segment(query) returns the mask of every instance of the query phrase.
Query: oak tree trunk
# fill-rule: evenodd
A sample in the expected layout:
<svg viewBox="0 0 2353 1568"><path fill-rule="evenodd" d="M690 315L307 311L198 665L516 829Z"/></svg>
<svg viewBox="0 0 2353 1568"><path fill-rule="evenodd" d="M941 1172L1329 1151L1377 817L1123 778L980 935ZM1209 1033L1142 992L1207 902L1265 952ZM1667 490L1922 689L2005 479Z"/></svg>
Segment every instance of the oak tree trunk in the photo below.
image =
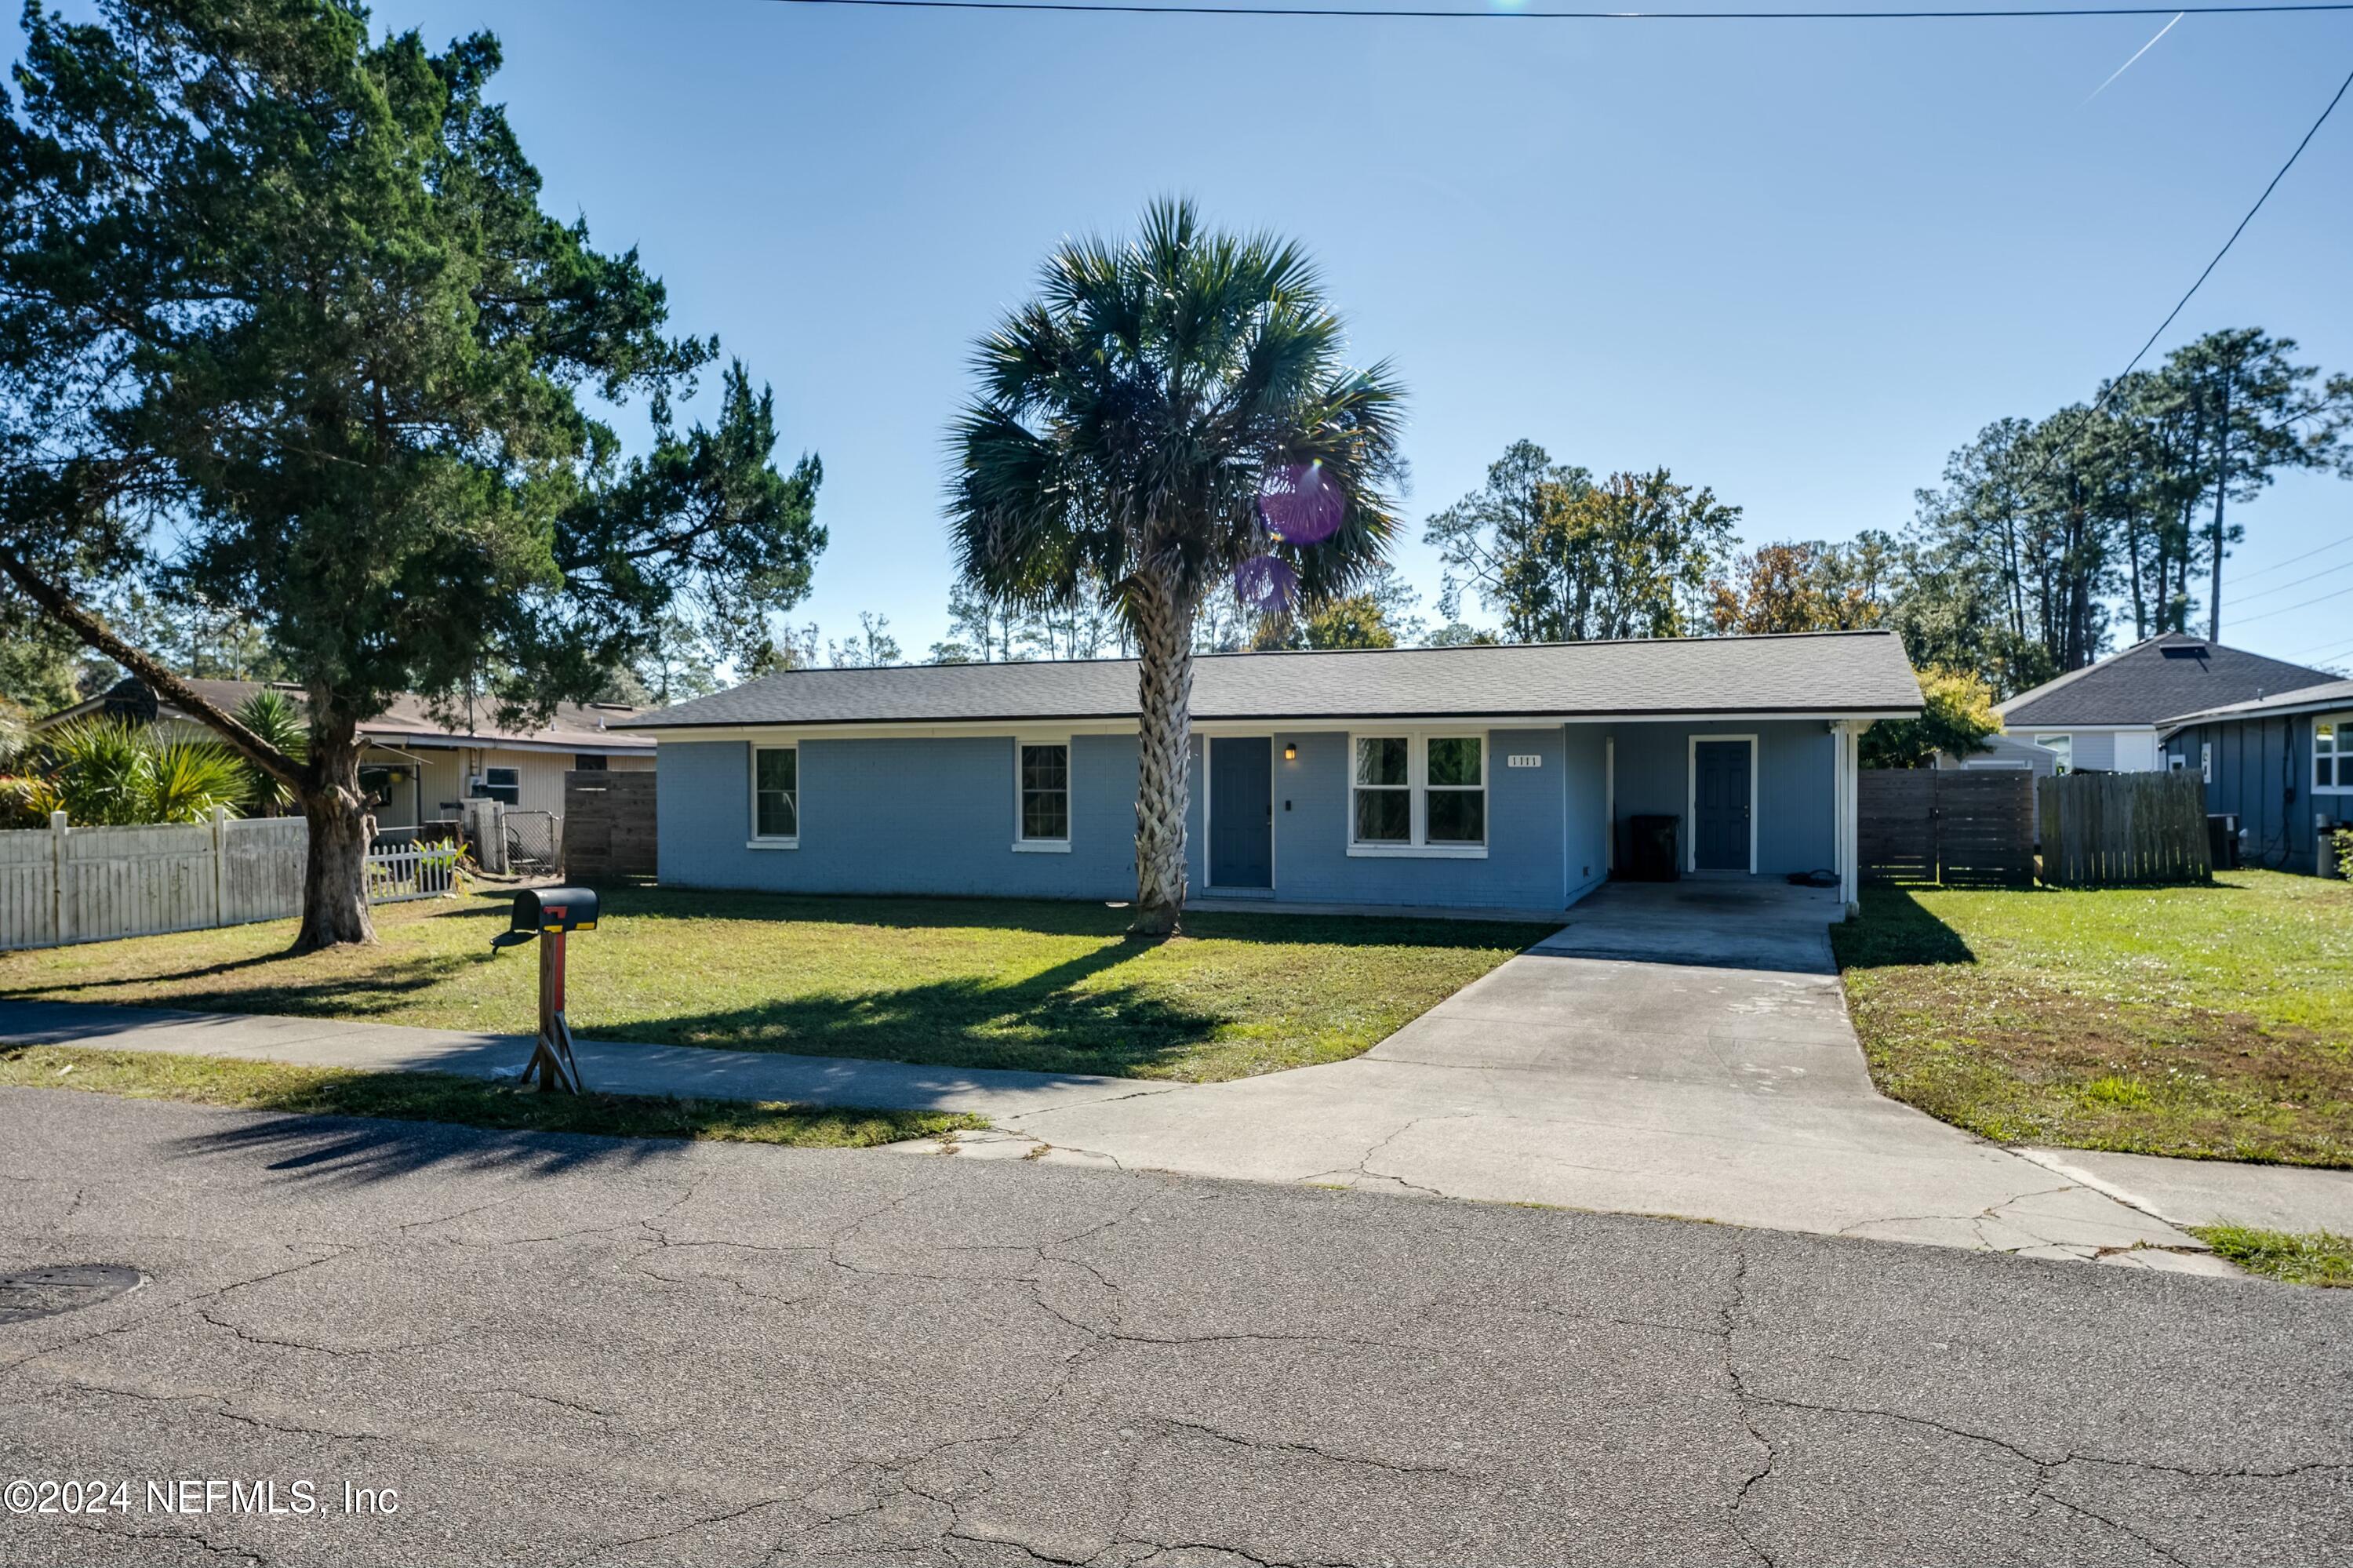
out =
<svg viewBox="0 0 2353 1568"><path fill-rule="evenodd" d="M366 894L364 861L375 829L358 782L359 747L351 725L332 735L324 724L314 726L310 758L296 799L309 827L301 927L291 950L299 955L341 945L373 943L375 938Z"/></svg>
<svg viewBox="0 0 2353 1568"><path fill-rule="evenodd" d="M1137 889L1131 935L1157 938L1176 933L1187 892L1186 820L1189 793L1189 702L1192 670L1193 607L1169 570L1150 569L1142 577L1135 616L1140 654L1136 851Z"/></svg>

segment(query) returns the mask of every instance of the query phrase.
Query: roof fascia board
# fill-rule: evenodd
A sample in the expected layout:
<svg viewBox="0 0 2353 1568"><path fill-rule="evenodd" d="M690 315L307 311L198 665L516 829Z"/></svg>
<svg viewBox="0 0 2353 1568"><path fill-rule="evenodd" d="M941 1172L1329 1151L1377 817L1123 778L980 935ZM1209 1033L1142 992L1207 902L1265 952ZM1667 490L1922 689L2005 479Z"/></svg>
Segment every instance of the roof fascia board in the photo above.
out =
<svg viewBox="0 0 2353 1568"><path fill-rule="evenodd" d="M1491 728L1546 728L1564 724L1705 723L1752 721L1874 721L1915 718L1920 708L1772 710L1762 709L1625 714L1390 713L1194 720L1189 729L1203 734L1266 734L1271 728L1296 732L1345 731L1371 725L1437 726L1475 724ZM1134 734L1139 726L1134 719L1071 718L1036 715L951 721L782 723L748 721L724 725L647 726L635 732L669 741L869 738L927 738L1050 730L1056 733L1116 735Z"/></svg>

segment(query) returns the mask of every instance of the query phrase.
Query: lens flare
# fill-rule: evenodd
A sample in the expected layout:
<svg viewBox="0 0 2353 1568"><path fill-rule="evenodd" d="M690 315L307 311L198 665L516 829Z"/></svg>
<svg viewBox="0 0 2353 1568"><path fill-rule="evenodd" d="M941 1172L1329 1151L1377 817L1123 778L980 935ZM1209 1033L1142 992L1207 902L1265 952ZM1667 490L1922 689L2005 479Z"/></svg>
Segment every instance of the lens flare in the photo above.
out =
<svg viewBox="0 0 2353 1568"><path fill-rule="evenodd" d="M1234 579L1237 597L1244 607L1263 615L1279 614L1288 609L1293 602L1299 580L1297 571L1289 563L1271 556L1259 556L1244 561L1237 567Z"/></svg>
<svg viewBox="0 0 2353 1568"><path fill-rule="evenodd" d="M1269 532L1288 543L1301 545L1318 543L1337 532L1345 517L1345 503L1338 486L1325 474L1321 462L1279 466L1269 471L1263 478L1258 500L1260 514Z"/></svg>

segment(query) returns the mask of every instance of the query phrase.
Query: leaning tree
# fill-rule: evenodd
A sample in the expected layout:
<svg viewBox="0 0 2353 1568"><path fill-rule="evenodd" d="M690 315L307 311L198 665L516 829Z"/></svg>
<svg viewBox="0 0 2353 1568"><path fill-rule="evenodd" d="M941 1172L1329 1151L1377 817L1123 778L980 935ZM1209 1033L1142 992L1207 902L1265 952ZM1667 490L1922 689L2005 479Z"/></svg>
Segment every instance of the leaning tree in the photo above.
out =
<svg viewBox="0 0 2353 1568"><path fill-rule="evenodd" d="M953 429L957 465L949 504L955 548L966 580L992 599L1035 608L1064 607L1092 593L1106 594L1131 630L1140 656L1135 933L1155 937L1176 930L1186 892L1185 846L1194 616L1205 594L1230 580L1255 609L1276 614L1344 595L1376 574L1396 524L1392 505L1402 393L1384 365L1356 370L1343 363L1343 331L1312 264L1297 246L1269 237L1207 232L1188 201L1151 206L1134 241L1068 240L1044 264L1038 299L1011 314L976 348L976 394Z"/></svg>
<svg viewBox="0 0 2353 1568"><path fill-rule="evenodd" d="M717 354L716 341L669 337L664 290L631 253L607 254L539 207L539 179L485 86L500 62L496 40L480 34L431 53L414 33L376 38L352 0L103 0L86 26L28 6L17 97L0 115L0 575L6 589L141 677L287 789L311 828L299 950L372 938L363 866L371 826L358 781L358 726L400 692L478 694L512 719L592 693L681 608L743 624L803 596L824 536L812 519L817 462L777 471L771 399L733 366L712 425L681 429L670 410ZM237 610L266 633L304 693L309 744L297 752L212 704L93 608L132 577L169 601ZM650 407L650 441L632 459L598 413L637 397Z"/></svg>

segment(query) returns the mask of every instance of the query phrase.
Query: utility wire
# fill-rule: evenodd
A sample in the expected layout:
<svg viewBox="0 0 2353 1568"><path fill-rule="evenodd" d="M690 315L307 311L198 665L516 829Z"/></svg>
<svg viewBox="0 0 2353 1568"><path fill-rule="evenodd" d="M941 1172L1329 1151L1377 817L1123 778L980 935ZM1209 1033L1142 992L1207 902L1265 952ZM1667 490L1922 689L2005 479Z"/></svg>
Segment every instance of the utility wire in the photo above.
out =
<svg viewBox="0 0 2353 1568"><path fill-rule="evenodd" d="M2103 16L2204 16L2322 13L2353 10L2353 0L2226 5L2143 5L2027 8L1903 10L1630 11L1493 10L1248 5L1151 4L1146 0L773 0L780 4L890 9L1209 16L1314 17L1464 21L1879 21L2021 19Z"/></svg>
<svg viewBox="0 0 2353 1568"><path fill-rule="evenodd" d="M2252 578L2258 577L2299 563L2311 557L2353 543L2353 534L2345 536L2272 565L2255 569L2238 577L2232 586L2238 586Z"/></svg>
<svg viewBox="0 0 2353 1568"><path fill-rule="evenodd" d="M2349 72L2321 113L2207 266L2094 407L2094 414L2134 370L2234 246L2239 238L2344 98L2348 89L2353 89L2353 72Z"/></svg>
<svg viewBox="0 0 2353 1568"><path fill-rule="evenodd" d="M2353 568L2353 562L2348 562L2313 573L2300 579L2284 583L2240 598L2236 602L2241 605L2279 593L2304 588L2313 582Z"/></svg>
<svg viewBox="0 0 2353 1568"><path fill-rule="evenodd" d="M2353 587L2335 590L2298 603L2266 610L2256 615L2244 618L2246 621L2258 620L2307 608L2313 605L2345 597L2353 593Z"/></svg>

